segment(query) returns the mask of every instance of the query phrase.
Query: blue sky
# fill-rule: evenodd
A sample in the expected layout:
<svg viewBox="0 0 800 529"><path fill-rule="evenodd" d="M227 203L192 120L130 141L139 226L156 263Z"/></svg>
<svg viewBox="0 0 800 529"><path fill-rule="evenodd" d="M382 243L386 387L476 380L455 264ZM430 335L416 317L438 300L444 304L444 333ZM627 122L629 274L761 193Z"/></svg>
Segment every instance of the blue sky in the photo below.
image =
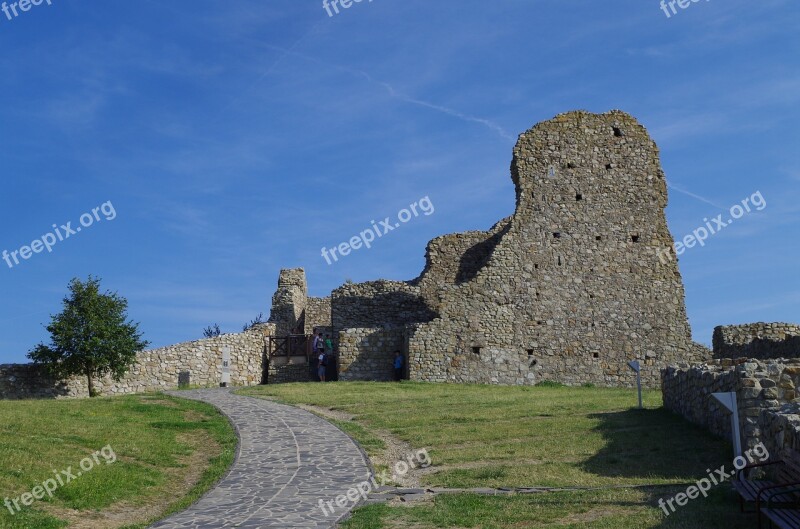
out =
<svg viewBox="0 0 800 529"><path fill-rule="evenodd" d="M26 351L48 336L42 325L59 309L69 279L94 274L129 300L129 313L155 347L201 337L203 327L216 321L229 333L268 308L281 267L306 267L312 295L325 295L346 280L412 279L422 271L426 241L441 234L486 228L514 211L514 191L508 170L515 137L535 124L567 110L625 110L641 120L658 144L671 189L667 218L677 240L759 190L767 203L680 257L694 339L708 344L714 325L758 321L800 321L798 269L800 224L800 4L795 0L717 0L695 3L668 18L655 0L493 0L377 0L355 4L330 18L318 0L141 1L51 0L9 19L0 12L0 176L0 250L13 252L70 221L74 230L83 214L110 201L117 216L109 221L100 211L89 227L11 267L0 260L0 362L24 362ZM374 243L329 266L319 253L323 246L330 248L427 195L436 213L417 217Z"/></svg>

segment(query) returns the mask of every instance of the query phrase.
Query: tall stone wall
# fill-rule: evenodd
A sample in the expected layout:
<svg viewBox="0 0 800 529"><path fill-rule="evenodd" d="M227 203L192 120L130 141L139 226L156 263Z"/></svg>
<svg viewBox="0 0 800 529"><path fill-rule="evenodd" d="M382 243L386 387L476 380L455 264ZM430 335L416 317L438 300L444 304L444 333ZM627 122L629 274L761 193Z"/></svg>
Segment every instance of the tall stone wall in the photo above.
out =
<svg viewBox="0 0 800 529"><path fill-rule="evenodd" d="M540 124L521 136L515 148L511 172L517 191L517 208L510 220L485 233L464 255L464 260L476 263L454 283L439 287L438 319L416 326L408 344L412 379L439 381L527 383L548 379L570 384L629 385L635 383L625 364L636 357L642 362L643 383L656 388L660 379L659 369L672 362L703 359L710 353L692 343L685 310L683 285L675 260L660 261L658 252L673 245L664 214L668 194L656 147L641 124L622 112L614 111L601 115L575 111Z"/></svg>
<svg viewBox="0 0 800 529"><path fill-rule="evenodd" d="M277 289L273 296L269 322L276 324L276 336L286 336L292 334L303 334L305 325L303 318L307 303L307 287L305 273L301 267L296 269L284 269L280 271Z"/></svg>
<svg viewBox="0 0 800 529"><path fill-rule="evenodd" d="M742 325L719 326L714 329L713 338L713 358L755 358L759 359L796 358L800 357L800 325L785 323L753 323Z"/></svg>
<svg viewBox="0 0 800 529"><path fill-rule="evenodd" d="M398 350L403 351L405 347L405 329L397 328L351 328L340 332L338 340L339 346L339 380L346 381L368 380L375 381L392 381L394 375L393 368L394 352Z"/></svg>
<svg viewBox="0 0 800 529"><path fill-rule="evenodd" d="M265 337L274 333L274 325L262 324L242 333L221 335L217 337L182 343L138 353L136 363L118 383L107 376L95 381L95 390L102 395L113 395L173 390L179 388L179 376L188 377L188 384L205 387L219 385L222 377L223 348L229 347L231 357L231 385L238 386L256 385L262 382L265 348ZM0 366L0 398L9 399L44 397L88 397L88 385L85 377L74 377L64 381L56 381L45 375L39 367L28 364L22 365Z"/></svg>
<svg viewBox="0 0 800 529"><path fill-rule="evenodd" d="M772 360L722 359L695 366L670 366L662 371L662 391L664 407L707 429L713 433L731 439L730 415L711 395L716 392L736 392L739 411L739 419L745 448L755 446L763 437L758 418L763 410L777 410L781 405L793 402L797 395L796 388L800 381L800 359Z"/></svg>

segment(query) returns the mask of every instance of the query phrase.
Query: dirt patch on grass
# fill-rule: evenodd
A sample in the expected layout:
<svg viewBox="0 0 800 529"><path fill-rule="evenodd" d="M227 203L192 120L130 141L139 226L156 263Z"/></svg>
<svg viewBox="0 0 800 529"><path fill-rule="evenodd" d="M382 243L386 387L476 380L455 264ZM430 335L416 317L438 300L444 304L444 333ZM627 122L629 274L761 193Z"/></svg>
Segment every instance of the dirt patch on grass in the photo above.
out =
<svg viewBox="0 0 800 529"><path fill-rule="evenodd" d="M68 529L113 529L130 525L141 524L162 516L173 503L187 494L200 480L208 464L209 459L218 456L221 452L221 446L211 435L204 431L195 431L188 433L182 433L176 437L176 441L191 446L194 450L191 455L178 458L179 467L161 468L166 477L165 482L146 496L134 502L126 501L116 503L99 512L91 511L80 511L49 505L44 508L47 513L68 522Z"/></svg>
<svg viewBox="0 0 800 529"><path fill-rule="evenodd" d="M392 474L391 470L396 463L406 461L408 457L416 454L416 450L409 444L397 438L387 431L372 428L368 428L369 432L383 441L386 446L380 453L369 458L375 467L386 467L390 469L388 474ZM401 487L408 488L416 488L421 487L421 477L432 467L420 468L415 468L410 469L405 475L393 475L393 482ZM354 421L355 416L340 410L333 410L317 406L305 405L297 405L302 409L306 410L326 418L345 422Z"/></svg>

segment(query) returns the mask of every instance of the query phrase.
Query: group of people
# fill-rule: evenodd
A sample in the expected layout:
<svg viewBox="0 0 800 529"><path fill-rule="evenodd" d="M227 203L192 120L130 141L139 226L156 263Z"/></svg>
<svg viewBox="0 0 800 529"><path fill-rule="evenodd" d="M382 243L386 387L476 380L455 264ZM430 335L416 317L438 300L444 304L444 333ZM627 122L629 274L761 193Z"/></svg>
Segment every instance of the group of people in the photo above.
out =
<svg viewBox="0 0 800 529"><path fill-rule="evenodd" d="M314 336L312 347L315 352L318 356L318 375L321 382L325 382L327 367L333 356L333 344L329 333L323 340L323 334L321 333Z"/></svg>
<svg viewBox="0 0 800 529"><path fill-rule="evenodd" d="M318 359L317 370L320 381L325 383L327 372L327 367L333 360L333 342L329 334L323 338L323 333L319 332L313 339L312 348ZM401 351L397 350L393 360L393 366L394 380L399 381L403 379L404 369L404 357Z"/></svg>

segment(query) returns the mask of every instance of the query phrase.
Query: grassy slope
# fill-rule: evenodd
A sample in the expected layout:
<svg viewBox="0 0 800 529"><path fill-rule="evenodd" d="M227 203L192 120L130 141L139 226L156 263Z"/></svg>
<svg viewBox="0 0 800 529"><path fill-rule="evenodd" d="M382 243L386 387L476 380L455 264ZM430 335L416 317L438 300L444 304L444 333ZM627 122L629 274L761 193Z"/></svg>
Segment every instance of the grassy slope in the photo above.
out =
<svg viewBox="0 0 800 529"><path fill-rule="evenodd" d="M235 433L226 419L209 405L162 396L127 396L86 400L0 401L0 493L11 498L17 497L53 476L53 471L71 470L77 473L81 459L109 444L117 456L117 462L106 464L101 456L101 464L57 490L52 500L46 497L12 516L7 508L0 511L0 527L12 529L47 529L67 526L64 521L48 513L70 508L86 513L118 508L120 502L141 505L166 496L173 499L161 516L187 506L212 485L232 463L236 445ZM191 491L176 489L175 477L186 472L185 460L195 451L198 439L210 439L218 445L198 483ZM128 528L143 527L148 520L139 520Z"/></svg>
<svg viewBox="0 0 800 529"><path fill-rule="evenodd" d="M361 509L347 525L349 529L399 526L472 528L527 527L714 528L735 529L753 526L756 519L738 514L734 498L725 484L715 489L709 499L698 499L666 518L654 502L686 489L686 484L705 477L707 469L731 464L731 449L723 442L660 408L660 392L645 391L645 410L631 409L636 393L621 389L412 384L340 383L264 386L243 391L247 394L272 397L290 403L303 403L343 410L354 415L361 426L388 430L417 449L427 447L438 472L427 477L427 484L447 487L558 486L598 487L656 484L661 488L600 490L510 497L440 496L434 504L408 507L375 506Z"/></svg>

